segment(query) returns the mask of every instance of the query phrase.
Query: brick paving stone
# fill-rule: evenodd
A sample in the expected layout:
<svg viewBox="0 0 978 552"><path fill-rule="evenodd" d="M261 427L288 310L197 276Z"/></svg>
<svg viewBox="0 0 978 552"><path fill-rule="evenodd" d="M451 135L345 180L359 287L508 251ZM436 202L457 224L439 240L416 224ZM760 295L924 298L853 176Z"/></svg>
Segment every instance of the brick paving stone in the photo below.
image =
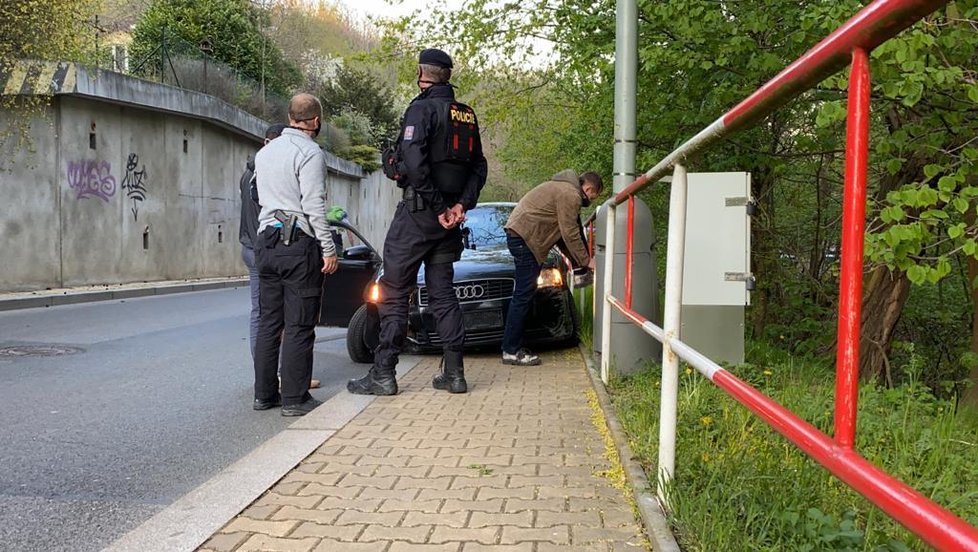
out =
<svg viewBox="0 0 978 552"><path fill-rule="evenodd" d="M435 458L442 458L451 455L439 455L441 449L435 448L394 448L389 456L396 458L402 457Z"/></svg>
<svg viewBox="0 0 978 552"><path fill-rule="evenodd" d="M294 471L284 477L280 483L313 483L331 486L336 484L342 477L343 473L310 473ZM304 494L300 492L299 494Z"/></svg>
<svg viewBox="0 0 978 552"><path fill-rule="evenodd" d="M434 528L430 525L405 526L391 527L379 525L369 525L357 540L361 542L378 541L405 541L415 543L425 543Z"/></svg>
<svg viewBox="0 0 978 552"><path fill-rule="evenodd" d="M535 497L535 489L531 487L525 487L521 488L479 488L477 496L481 500L485 499L500 498L510 499L514 498L529 499Z"/></svg>
<svg viewBox="0 0 978 552"><path fill-rule="evenodd" d="M353 542L364 529L365 525L327 525L310 522L303 522L290 536L298 538L301 537L312 537L333 539L346 542Z"/></svg>
<svg viewBox="0 0 978 552"><path fill-rule="evenodd" d="M518 441L516 438L510 437L490 438L484 437L468 439L465 444L466 448L487 447L514 447Z"/></svg>
<svg viewBox="0 0 978 552"><path fill-rule="evenodd" d="M302 481L287 482L281 481L275 485L274 490L277 494L288 496L295 496L300 495L300 491L308 484Z"/></svg>
<svg viewBox="0 0 978 552"><path fill-rule="evenodd" d="M637 528L604 528L582 527L574 527L572 532L573 542L578 543L584 543L596 541L613 541L617 542L630 541L641 541L641 535L637 533Z"/></svg>
<svg viewBox="0 0 978 552"><path fill-rule="evenodd" d="M344 510L355 510L365 512L372 512L377 511L384 499L380 498L370 498L362 496L370 489L365 489L361 496L353 499L347 499L340 497L325 497L315 508L319 510L333 510L337 509Z"/></svg>
<svg viewBox="0 0 978 552"><path fill-rule="evenodd" d="M461 542L478 542L484 544L495 544L502 527L496 527L472 528L456 528L436 527L429 538L429 542L437 544L455 541L456 543Z"/></svg>
<svg viewBox="0 0 978 552"><path fill-rule="evenodd" d="M477 500L461 500L453 499L445 500L440 509L441 513L466 512L478 512L497 513L503 511L504 499L498 497L497 499Z"/></svg>
<svg viewBox="0 0 978 552"><path fill-rule="evenodd" d="M511 476L508 485L510 488L531 487L564 487L564 477L561 475L553 475L551 476Z"/></svg>
<svg viewBox="0 0 978 552"><path fill-rule="evenodd" d="M307 521L322 524L333 524L339 516L345 510L341 508L327 510L321 509L304 509L291 506L284 506L277 511L271 518L271 520L294 520Z"/></svg>
<svg viewBox="0 0 978 552"><path fill-rule="evenodd" d="M426 477L430 476L429 472L432 467L430 466L415 466L411 467L391 466L378 466L375 475L379 477L388 476L393 476L422 477Z"/></svg>
<svg viewBox="0 0 978 552"><path fill-rule="evenodd" d="M478 543L464 543L462 550L462 552L533 552L534 543L526 543L501 545L486 545Z"/></svg>
<svg viewBox="0 0 978 552"><path fill-rule="evenodd" d="M634 526L636 523L635 515L631 509L619 506L614 508L602 508L600 511L604 527L611 528L630 526Z"/></svg>
<svg viewBox="0 0 978 552"><path fill-rule="evenodd" d="M338 525L361 524L372 524L383 525L392 527L398 525L405 513L399 512L378 512L370 513L354 511L344 511L334 523Z"/></svg>
<svg viewBox="0 0 978 552"><path fill-rule="evenodd" d="M509 466L513 464L513 457L508 455L500 456L470 455L462 455L455 465L463 466L478 465L483 465L488 467L501 466Z"/></svg>
<svg viewBox="0 0 978 552"><path fill-rule="evenodd" d="M304 461L294 468L293 473L317 473L323 466L325 462L313 461L311 457Z"/></svg>
<svg viewBox="0 0 978 552"><path fill-rule="evenodd" d="M277 538L262 534L255 534L248 539L238 550L244 552L307 552L313 549L319 542L316 538L302 539L295 539Z"/></svg>
<svg viewBox="0 0 978 552"><path fill-rule="evenodd" d="M460 459L451 457L404 457L405 465L410 466L434 466L455 467L460 464Z"/></svg>
<svg viewBox="0 0 978 552"><path fill-rule="evenodd" d="M609 542L608 544L612 552L630 552L651 551L652 549L650 544L644 538L640 541L616 542Z"/></svg>
<svg viewBox="0 0 978 552"><path fill-rule="evenodd" d="M470 513L463 511L453 513L436 513L414 512L408 512L400 524L402 527L429 526L437 525L439 526L461 528L467 526L467 521Z"/></svg>
<svg viewBox="0 0 978 552"><path fill-rule="evenodd" d="M344 542L332 539L323 539L313 552L385 552L390 543L386 541L363 543L356 543Z"/></svg>
<svg viewBox="0 0 978 552"><path fill-rule="evenodd" d="M500 543L507 544L529 541L539 541L560 544L570 544L570 527L566 525L546 528L529 528L504 526L502 532Z"/></svg>
<svg viewBox="0 0 978 552"><path fill-rule="evenodd" d="M449 489L452 485L453 481L452 477L421 478L409 477L400 477L395 484L394 489L429 489L444 490Z"/></svg>
<svg viewBox="0 0 978 552"><path fill-rule="evenodd" d="M512 498L507 500L504 509L505 512L509 513L525 511L529 511L566 512L566 501L561 498L535 499Z"/></svg>
<svg viewBox="0 0 978 552"><path fill-rule="evenodd" d="M408 465L409 457L397 455L399 456L379 457L360 457L357 461L357 465L366 466L366 465L379 466L399 466L403 467ZM396 452L400 455L400 451L394 451Z"/></svg>
<svg viewBox="0 0 978 552"><path fill-rule="evenodd" d="M396 499L394 500L410 501L415 499L419 494L418 489L383 489L367 488L357 497L361 499L372 500L376 499L385 500Z"/></svg>
<svg viewBox="0 0 978 552"><path fill-rule="evenodd" d="M290 533L300 522L293 520L274 521L260 520L255 520L243 517L238 517L229 523L221 532L226 533L244 532L249 533L260 533L277 537L282 537Z"/></svg>
<svg viewBox="0 0 978 552"><path fill-rule="evenodd" d="M357 486L365 488L384 489L392 489L399 478L395 476L387 476L383 477L373 476L368 477L350 474L344 477L341 481L342 486Z"/></svg>
<svg viewBox="0 0 978 552"><path fill-rule="evenodd" d="M388 499L383 502L377 510L380 512L391 512L402 511L413 512L436 513L442 505L442 500L430 500L422 501L410 500Z"/></svg>
<svg viewBox="0 0 978 552"><path fill-rule="evenodd" d="M547 543L541 542L537 544L536 552L608 552L608 547L606 543L601 542L582 545L570 545Z"/></svg>
<svg viewBox="0 0 978 552"><path fill-rule="evenodd" d="M534 513L530 511L515 513L495 513L473 512L467 526L474 528L503 525L529 528L533 527L534 519Z"/></svg>
<svg viewBox="0 0 978 552"><path fill-rule="evenodd" d="M255 505L249 507L241 513L242 516L258 520L266 520L271 519L272 515L283 506L276 504L270 504L261 506Z"/></svg>
<svg viewBox="0 0 978 552"><path fill-rule="evenodd" d="M285 496L272 492L268 492L258 499L254 504L256 506L263 506L274 505L279 506L286 505L290 505L303 508L314 508L322 499L322 497L316 496L295 497L291 496Z"/></svg>
<svg viewBox="0 0 978 552"><path fill-rule="evenodd" d="M558 512L544 511L538 512L534 527L549 527L566 524L576 527L584 526L583 527L602 528L602 520L598 511L592 510L580 512Z"/></svg>
<svg viewBox="0 0 978 552"><path fill-rule="evenodd" d="M451 484L451 489L480 488L507 488L507 483L511 476L503 475L488 475L482 476L470 473L470 476L462 477L455 477ZM484 469L492 469L487 467Z"/></svg>
<svg viewBox="0 0 978 552"><path fill-rule="evenodd" d="M472 489L460 489L450 490L428 489L422 489L416 498L419 500L429 500L433 499L444 500L454 499L459 500L475 500L477 489Z"/></svg>
<svg viewBox="0 0 978 552"><path fill-rule="evenodd" d="M202 545L203 549L215 552L231 552L243 542L250 537L250 533L217 533Z"/></svg>
<svg viewBox="0 0 978 552"><path fill-rule="evenodd" d="M585 498L596 499L600 498L599 491L593 487L540 487L538 497L541 498Z"/></svg>
<svg viewBox="0 0 978 552"><path fill-rule="evenodd" d="M431 544L418 544L395 541L391 545L387 552L457 552L461 543Z"/></svg>

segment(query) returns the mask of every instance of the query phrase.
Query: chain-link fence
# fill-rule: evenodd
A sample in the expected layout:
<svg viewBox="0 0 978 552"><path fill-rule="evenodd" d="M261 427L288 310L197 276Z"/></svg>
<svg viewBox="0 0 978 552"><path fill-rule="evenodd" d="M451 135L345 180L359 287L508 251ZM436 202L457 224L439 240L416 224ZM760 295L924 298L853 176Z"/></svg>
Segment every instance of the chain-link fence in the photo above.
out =
<svg viewBox="0 0 978 552"><path fill-rule="evenodd" d="M168 34L164 28L157 47L140 59L131 59L129 65L130 72L141 77L191 90L199 91L219 98L267 121L287 121L287 100L268 91L264 85L245 77L225 63L209 55L213 48L211 42L205 39L198 44L192 44L175 35Z"/></svg>

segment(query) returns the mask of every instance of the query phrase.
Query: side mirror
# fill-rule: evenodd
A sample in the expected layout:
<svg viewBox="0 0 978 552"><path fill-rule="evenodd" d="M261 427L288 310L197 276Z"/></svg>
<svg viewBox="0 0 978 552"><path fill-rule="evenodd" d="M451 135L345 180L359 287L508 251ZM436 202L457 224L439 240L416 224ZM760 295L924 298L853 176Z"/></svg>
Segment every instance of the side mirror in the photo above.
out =
<svg viewBox="0 0 978 552"><path fill-rule="evenodd" d="M369 246L363 245L357 245L344 250L343 255L343 259L368 261L374 258L373 250Z"/></svg>

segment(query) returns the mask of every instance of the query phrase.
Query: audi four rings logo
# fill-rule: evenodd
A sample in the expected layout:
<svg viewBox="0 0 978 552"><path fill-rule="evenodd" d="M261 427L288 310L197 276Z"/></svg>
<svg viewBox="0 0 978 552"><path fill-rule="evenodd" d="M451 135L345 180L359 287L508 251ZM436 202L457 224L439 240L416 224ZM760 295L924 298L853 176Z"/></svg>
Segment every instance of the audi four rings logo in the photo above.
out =
<svg viewBox="0 0 978 552"><path fill-rule="evenodd" d="M462 300L469 299L478 299L484 297L486 292L484 286L477 284L472 284L468 285L455 286L455 293L458 299Z"/></svg>

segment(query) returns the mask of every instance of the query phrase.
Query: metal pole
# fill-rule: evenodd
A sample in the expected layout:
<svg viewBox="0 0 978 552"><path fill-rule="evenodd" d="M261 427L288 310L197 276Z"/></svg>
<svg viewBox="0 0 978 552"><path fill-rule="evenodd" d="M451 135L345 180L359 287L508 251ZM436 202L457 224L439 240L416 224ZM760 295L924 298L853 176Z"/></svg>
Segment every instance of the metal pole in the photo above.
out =
<svg viewBox="0 0 978 552"><path fill-rule="evenodd" d="M685 167L677 164L674 169L670 199L668 229L667 258L663 328L664 332L661 386L659 446L658 464L659 468L657 494L662 504L669 509L665 488L673 477L675 466L675 449L677 417L679 358L672 349L672 340L679 338L680 333L687 194L687 175Z"/></svg>
<svg viewBox="0 0 978 552"><path fill-rule="evenodd" d="M601 358L601 379L605 384L609 384L610 368L612 357L611 343L612 307L607 298L612 296L613 272L615 249L615 242L616 208L609 203L605 205L607 210L606 217L606 236L603 292L605 296L601 298L602 312L602 320L601 337L602 341Z"/></svg>
<svg viewBox="0 0 978 552"><path fill-rule="evenodd" d="M857 410L860 326L862 291L864 233L869 131L870 83L869 56L865 49L857 48L853 52L849 87L842 240L838 332L835 418L835 439L841 447L850 448L854 445Z"/></svg>
<svg viewBox="0 0 978 552"><path fill-rule="evenodd" d="M636 86L637 64L637 11L636 0L617 0L616 9L615 97L615 108L613 175L613 191L618 192L625 188L635 178L636 126Z"/></svg>
<svg viewBox="0 0 978 552"><path fill-rule="evenodd" d="M633 259L634 247L635 203L636 199L633 195L628 202L626 240L625 277L625 304L630 310L632 307L633 277Z"/></svg>

